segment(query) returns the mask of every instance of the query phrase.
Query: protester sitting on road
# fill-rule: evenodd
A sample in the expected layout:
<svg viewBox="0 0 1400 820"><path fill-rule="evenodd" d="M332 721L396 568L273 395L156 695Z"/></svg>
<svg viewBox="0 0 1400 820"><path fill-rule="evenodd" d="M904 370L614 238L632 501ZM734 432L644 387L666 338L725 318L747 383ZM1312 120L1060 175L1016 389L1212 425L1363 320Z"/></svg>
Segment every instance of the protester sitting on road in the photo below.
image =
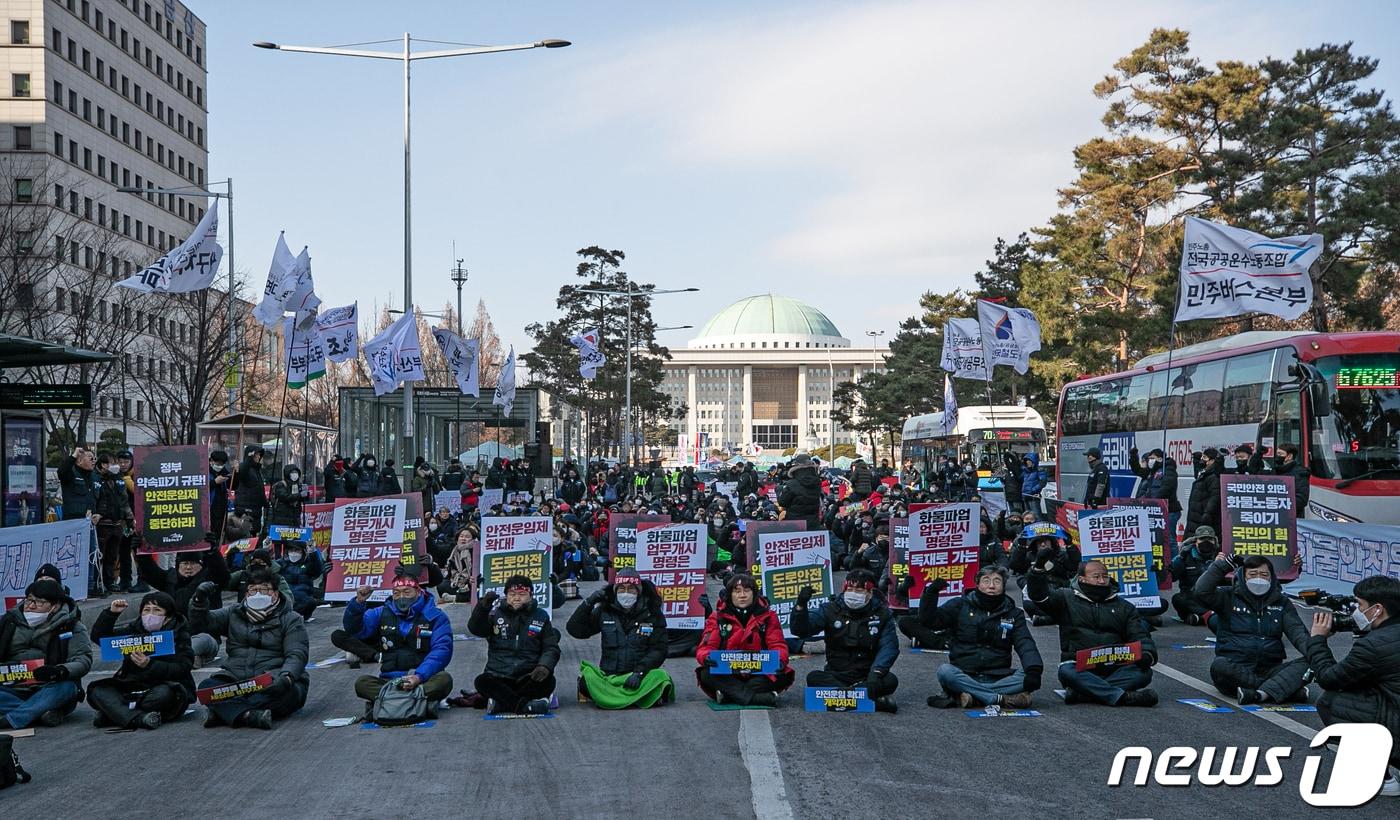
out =
<svg viewBox="0 0 1400 820"><path fill-rule="evenodd" d="M1049 522L1037 522L1025 527L1012 552L1009 563L1010 570L1019 574L1018 580L1024 593L1032 562L1046 565L1045 579L1053 589L1062 589L1068 587L1079 569L1081 556L1079 549L1072 544L1068 535L1061 526ZM1051 623L1049 616L1028 596L1024 596L1024 607L1027 614L1033 617L1033 625L1042 626ZM1042 560L1041 555L1049 555L1048 561Z"/></svg>
<svg viewBox="0 0 1400 820"><path fill-rule="evenodd" d="M74 709L80 698L81 678L91 670L92 654L87 628L82 623L78 607L58 582L45 578L29 584L21 603L0 617L0 664L14 664L36 659L44 663L33 670L33 680L0 685L0 730L25 728L37 721L48 727L58 726Z"/></svg>
<svg viewBox="0 0 1400 820"><path fill-rule="evenodd" d="M899 643L893 616L876 589L876 577L866 570L852 570L846 577L842 594L831 598L811 610L807 607L815 591L809 586L801 587L790 621L790 629L800 639L807 639L825 632L826 662L824 669L808 672L806 686L864 688L878 711L897 712L897 706L892 697L898 686L898 680L891 670L899 654Z"/></svg>
<svg viewBox="0 0 1400 820"><path fill-rule="evenodd" d="M211 582L221 589L228 583L229 574L226 562L212 544L208 550L175 553L175 568L168 570L161 569L152 556L147 554L137 554L136 561L139 577L153 588L172 596L175 612L188 617L191 601L197 589L205 582ZM207 633L191 634L191 646L197 666L210 662L218 655L219 641ZM212 608L222 608L222 596L216 590Z"/></svg>
<svg viewBox="0 0 1400 820"><path fill-rule="evenodd" d="M410 689L421 686L432 714L438 703L452 693L453 679L445 669L453 656L453 632L448 616L436 606L431 595L420 587L419 574L402 567L392 581L391 596L382 606L366 608L373 589L362 586L345 606L342 629L331 633L331 644L369 662L379 657L380 674L359 676L353 685L356 695L367 702L366 713L386 682L395 680L401 688Z"/></svg>
<svg viewBox="0 0 1400 820"><path fill-rule="evenodd" d="M795 672L788 666L789 654L779 619L762 596L754 577L745 573L735 573L728 577L716 608L708 617L702 639L696 653L698 686L715 702L772 707L777 705L777 695L789 688L795 680ZM779 670L776 674L752 674L745 672L723 675L712 672L719 662L711 654L722 650L769 651L777 654Z"/></svg>
<svg viewBox="0 0 1400 820"><path fill-rule="evenodd" d="M1146 623L1133 605L1119 597L1104 564L1096 559L1084 562L1077 577L1068 588L1053 589L1049 580L1054 550L1047 546L1038 553L1029 573L1025 590L1028 597L1059 626L1061 658L1057 676L1066 689L1065 704L1094 702L1117 706L1154 706L1158 701L1157 693L1148 687L1152 678L1151 666L1156 663L1156 649ZM1141 646L1141 658L1133 664L1093 668L1080 671L1076 668L1076 655L1080 650L1139 642Z"/></svg>
<svg viewBox="0 0 1400 820"><path fill-rule="evenodd" d="M271 552L265 548L257 548L246 554L242 568L231 573L224 588L236 592L238 602L243 601L247 593L246 589L250 572L257 569L266 570L272 575L276 583L280 596L290 601L294 598L292 591L287 581L281 574L280 569L272 560Z"/></svg>
<svg viewBox="0 0 1400 820"><path fill-rule="evenodd" d="M1181 541L1181 550L1172 561L1170 565L1171 576L1178 586L1178 590L1171 600L1171 604L1180 619L1188 625L1201 625L1212 608L1207 598L1198 595L1195 590L1198 582L1207 569L1219 554L1220 548L1215 532L1210 526L1201 525L1192 536Z"/></svg>
<svg viewBox="0 0 1400 820"><path fill-rule="evenodd" d="M1245 558L1223 557L1211 563L1195 584L1194 591L1202 606L1214 613L1209 623L1217 635L1216 656L1210 667L1211 680L1222 694L1238 698L1241 705L1308 701L1305 677L1309 666L1303 657L1286 662L1285 637L1301 652L1306 652L1308 631L1291 602L1283 593L1268 558L1256 555ZM1225 576L1232 571L1236 572L1233 583L1227 583Z"/></svg>
<svg viewBox="0 0 1400 820"><path fill-rule="evenodd" d="M1315 705L1325 726L1340 723L1379 723L1390 731L1392 739L1389 764L1391 768L1381 792L1385 796L1400 796L1400 711L1395 704L1400 704L1400 579L1384 576L1370 576L1358 582L1352 591L1357 605L1351 616L1358 633L1346 657L1336 660L1327 642L1334 628L1332 614L1325 611L1315 612L1306 653L1309 664L1324 692Z"/></svg>
<svg viewBox="0 0 1400 820"><path fill-rule="evenodd" d="M667 630L660 597L652 583L641 578L635 569L625 568L618 571L614 582L594 592L578 606L566 624L566 629L572 637L582 640L601 634L601 655L598 665L581 661L578 689L579 702L592 701L602 709L619 709L634 706L643 708L675 701L675 684L662 666L667 658Z"/></svg>
<svg viewBox="0 0 1400 820"><path fill-rule="evenodd" d="M918 630L950 630L949 660L938 668L937 678L945 693L928 697L928 706L939 708L985 706L995 705L1018 709L1030 708L1032 700L1031 694L1040 688L1043 671L1043 662L1022 611L1005 591L1006 576L997 566L984 566L977 572L975 588L939 606L938 597L947 586L946 579L937 579L925 586L917 615L900 619L900 629L909 635ZM1011 661L1013 647L1021 661L1021 670L1013 671Z"/></svg>
<svg viewBox="0 0 1400 820"><path fill-rule="evenodd" d="M293 609L306 620L311 620L313 613L322 602L318 581L327 571L319 551L310 548L306 542L298 540L282 541L282 557L272 563L277 573L287 584L292 593Z"/></svg>
<svg viewBox="0 0 1400 820"><path fill-rule="evenodd" d="M488 711L492 713L545 714L550 708L549 698L555 687L554 669L560 658L558 630L552 625L548 610L538 606L534 599L532 581L522 574L509 577L505 584L505 600L497 606L500 596L492 590L480 597L471 614L468 625L469 633L488 640L488 654L485 670L475 680L476 690L488 699Z"/></svg>
<svg viewBox="0 0 1400 820"><path fill-rule="evenodd" d="M221 670L199 684L199 689L247 681L265 673L272 674L272 685L261 691L209 704L204 726L210 728L223 725L272 729L274 719L281 719L297 712L305 703L310 682L306 669L309 654L309 643L304 620L292 610L290 597L278 591L276 579L268 569L260 567L246 571L246 598L234 606L210 609L210 601L215 600L216 586L211 583L202 584L192 602L190 612L190 629L227 639L228 655Z"/></svg>
<svg viewBox="0 0 1400 820"><path fill-rule="evenodd" d="M176 610L174 598L163 592L156 591L146 594L140 601L139 616L118 627L115 622L128 607L126 599L116 599L98 615L91 632L93 643L108 637L143 636L165 631L172 632L174 653L158 656L135 652L125 656L113 677L94 682L87 688L87 701L97 713L92 725L103 727L158 729L162 724L180 719L194 698L194 682L191 674L195 659L186 618Z"/></svg>

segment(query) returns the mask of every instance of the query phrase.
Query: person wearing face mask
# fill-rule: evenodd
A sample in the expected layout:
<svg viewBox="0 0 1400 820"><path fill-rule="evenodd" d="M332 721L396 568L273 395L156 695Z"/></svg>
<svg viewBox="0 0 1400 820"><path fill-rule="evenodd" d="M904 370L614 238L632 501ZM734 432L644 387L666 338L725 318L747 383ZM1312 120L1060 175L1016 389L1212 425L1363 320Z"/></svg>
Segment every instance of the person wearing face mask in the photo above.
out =
<svg viewBox="0 0 1400 820"><path fill-rule="evenodd" d="M204 582L211 582L220 590L228 583L229 575L227 564L217 548L211 544L207 551L178 552L174 557L175 568L167 570L161 568L150 554L139 554L136 559L138 572L141 579L155 589L168 595L173 599L173 612L187 613L196 591ZM192 633L191 645L197 663L201 665L210 662L218 655L219 641L207 633ZM212 601L214 609L222 606L222 595L216 591L217 599Z"/></svg>
<svg viewBox="0 0 1400 820"><path fill-rule="evenodd" d="M866 569L877 578L881 578L885 575L888 564L889 546L889 531L887 523L882 523L875 526L873 532L873 540L863 544L850 555L848 569Z"/></svg>
<svg viewBox="0 0 1400 820"><path fill-rule="evenodd" d="M488 641L486 667L474 682L477 692L488 699L488 713L544 714L548 712L555 685L554 669L560 658L559 642L560 634L551 622L549 612L538 606L534 598L532 581L527 576L517 575L506 579L504 602L495 591L485 592L474 606L468 624L468 632Z"/></svg>
<svg viewBox="0 0 1400 820"><path fill-rule="evenodd" d="M303 505L310 494L310 488L302 482L301 469L295 465L289 464L283 466L282 479L274 484L271 491L272 496L268 519L269 527L277 525L289 527L301 527Z"/></svg>
<svg viewBox="0 0 1400 820"><path fill-rule="evenodd" d="M703 635L695 654L698 665L696 675L698 685L707 696L719 703L773 707L777 705L777 695L788 689L795 680L795 672L788 666L789 654L779 619L762 596L754 577L745 573L735 573L727 579L717 607L707 618ZM710 654L721 650L770 651L777 653L780 671L767 675L744 673L721 675L712 672L718 662Z"/></svg>
<svg viewBox="0 0 1400 820"><path fill-rule="evenodd" d="M601 655L597 665L582 660L578 682L579 702L591 701L602 709L645 708L675 701L675 685L662 667L667 657L667 628L660 597L652 583L641 578L635 569L625 568L618 571L614 582L594 592L578 606L566 624L566 630L574 639L585 640L601 634Z"/></svg>
<svg viewBox="0 0 1400 820"><path fill-rule="evenodd" d="M127 654L113 677L95 682L87 689L87 702L98 713L92 724L97 727L140 728L152 730L180 718L194 698L194 684L191 672L194 667L194 654L185 617L176 612L174 598L162 592L150 592L141 599L138 617L119 627L116 621L128 607L128 602L120 598L99 614L92 629L92 642L99 643L102 638L141 636L164 631L173 632L174 654L155 656L138 653Z"/></svg>
<svg viewBox="0 0 1400 820"><path fill-rule="evenodd" d="M848 573L841 594L810 608L809 603L815 591L809 585L801 588L790 619L790 630L800 639L810 639L821 632L825 634L826 664L824 669L810 671L806 677L806 686L865 688L877 711L894 713L898 709L892 696L899 683L891 669L899 654L899 642L894 617L876 590L876 578L869 571L858 569Z"/></svg>
<svg viewBox="0 0 1400 820"><path fill-rule="evenodd" d="M230 473L228 464L229 458L227 452L220 450L210 452L208 476L210 521L210 532L214 533L216 538L222 539L225 519L229 508ZM223 539L217 543L227 543Z"/></svg>
<svg viewBox="0 0 1400 820"><path fill-rule="evenodd" d="M353 495L359 498L367 498L383 495L382 482L382 475L378 461L373 454L362 453L355 460L349 469L356 477L356 487Z"/></svg>
<svg viewBox="0 0 1400 820"><path fill-rule="evenodd" d="M453 655L453 633L449 618L435 604L430 594L421 588L419 574L400 568L392 582L391 596L382 607L366 608L372 591L368 586L357 590L355 598L347 603L343 617L343 629L332 633L331 640L333 645L364 658L380 657L380 674L359 676L354 685L355 694L366 702L366 714L386 682L396 680L401 688L410 689L421 686L433 714L437 705L452 692L453 681L446 669Z"/></svg>
<svg viewBox="0 0 1400 820"><path fill-rule="evenodd" d="M423 509L428 512L435 509L435 496L442 488L436 472L430 463L424 462L415 468L410 483L410 491L419 493L423 500Z"/></svg>
<svg viewBox="0 0 1400 820"><path fill-rule="evenodd" d="M277 574L290 589L294 610L306 620L311 620L312 614L322 602L316 583L325 573L326 569L319 552L310 548L307 543L297 540L282 541L282 556L273 563Z"/></svg>
<svg viewBox="0 0 1400 820"><path fill-rule="evenodd" d="M445 566L447 590L441 590L445 594L453 595L457 603L469 603L476 575L475 554L479 544L479 527L475 524L467 524L458 534L456 543Z"/></svg>
<svg viewBox="0 0 1400 820"><path fill-rule="evenodd" d="M244 457L232 479L235 508L246 511L249 517L251 532L255 535L261 533L263 526L263 515L268 504L265 487L266 483L262 470L264 450L259 445L250 445L245 448Z"/></svg>
<svg viewBox="0 0 1400 820"><path fill-rule="evenodd" d="M323 470L322 478L323 484L323 496L326 503L332 503L341 498L354 497L358 488L357 476L348 470L345 460L338 454L334 454Z"/></svg>
<svg viewBox="0 0 1400 820"><path fill-rule="evenodd" d="M1066 689L1065 704L1100 703L1115 706L1153 707L1158 701L1157 693L1149 688L1157 653L1148 626L1133 605L1118 596L1105 565L1096 559L1084 562L1077 577L1068 588L1054 589L1049 582L1050 560L1039 556L1030 570L1025 590L1027 596L1058 625L1061 653L1058 679ZM1122 665L1078 671L1074 661L1079 650L1140 641L1143 656L1134 665Z"/></svg>
<svg viewBox="0 0 1400 820"><path fill-rule="evenodd" d="M1005 592L1006 578L1002 570L994 566L984 566L977 572L975 588L939 606L938 597L947 586L946 579L936 579L924 589L917 616L901 618L900 629L908 634L914 620L923 630L949 630L949 661L938 667L937 678L944 693L928 697L928 706L938 708L969 708L993 705L1024 710L1032 705L1032 693L1041 688L1043 661L1030 631L1024 614ZM1011 657L1013 648L1020 659L1022 669L1013 671Z"/></svg>
<svg viewBox="0 0 1400 820"><path fill-rule="evenodd" d="M1170 565L1171 576L1178 586L1178 590L1172 598L1171 604L1180 619L1188 625L1202 625L1211 609L1208 601L1195 594L1195 586L1221 551L1214 530L1207 526L1202 526L1189 538L1182 540L1181 551L1175 556Z"/></svg>
<svg viewBox="0 0 1400 820"><path fill-rule="evenodd" d="M309 641L303 619L292 610L289 597L278 592L276 580L267 568L258 566L246 571L246 598L234 606L210 609L218 589L211 583L202 584L191 602L189 617L191 630L227 639L228 653L221 670L197 685L201 689L249 680L266 673L272 676L272 684L262 691L209 704L204 728L222 726L272 729L274 720L290 716L305 705L310 679L306 671L309 654Z"/></svg>
<svg viewBox="0 0 1400 820"><path fill-rule="evenodd" d="M125 592L130 590L129 580L118 583L118 562L125 545L126 532L135 524L125 482L121 475L120 464L105 454L97 457L97 471L100 477L95 508L98 519L96 523L96 532L101 555L102 585L108 591Z"/></svg>
<svg viewBox="0 0 1400 820"><path fill-rule="evenodd" d="M1388 773L1380 794L1389 797L1400 797L1400 718L1400 615L1400 579L1378 575L1361 579L1353 589L1356 607L1350 616L1359 635L1353 640L1349 653L1339 661L1333 654L1327 640L1334 630L1332 613L1325 611L1315 611L1306 650L1309 665L1324 692L1317 702L1318 714L1325 726L1340 723L1377 723L1386 727L1392 736Z"/></svg>
<svg viewBox="0 0 1400 820"><path fill-rule="evenodd" d="M280 569L273 561L271 553L267 548L258 548L247 553L241 569L230 574L224 589L236 592L239 603L243 601L247 595L250 574L256 570L264 570L270 573L274 579L279 595L289 600L294 598L292 591L285 578L281 576ZM230 555L231 560L235 557L231 550Z"/></svg>
<svg viewBox="0 0 1400 820"><path fill-rule="evenodd" d="M1186 531L1193 532L1202 526L1209 526L1216 532L1221 532L1220 487L1220 476L1223 471L1219 452L1214 448L1206 448L1202 453L1199 470L1190 490L1188 501Z"/></svg>
<svg viewBox="0 0 1400 820"><path fill-rule="evenodd" d="M1134 497L1166 501L1167 507L1167 524L1166 543L1168 552L1175 552L1176 532L1182 509L1178 496L1178 473L1176 460L1166 457L1161 449L1154 449L1148 453L1144 461L1139 462L1136 448L1131 448L1129 464L1130 468L1141 480Z"/></svg>
<svg viewBox="0 0 1400 820"><path fill-rule="evenodd" d="M37 721L47 727L57 726L73 711L81 697L81 678L90 671L93 658L87 630L81 620L78 607L57 582L45 577L29 585L21 602L0 618L0 664L14 664L35 660L43 662L33 672L33 680L0 684L0 730L25 728Z"/></svg>
<svg viewBox="0 0 1400 820"><path fill-rule="evenodd" d="M1302 653L1306 649L1308 630L1276 580L1271 563L1264 556L1237 557L1223 556L1212 562L1196 582L1193 591L1200 604L1213 613L1209 624L1217 634L1216 656L1209 669L1212 682L1222 694L1234 697L1243 705L1263 703L1308 702L1305 678L1308 667L1304 658L1286 661L1284 638ZM1226 575L1234 571L1234 583L1226 582Z"/></svg>

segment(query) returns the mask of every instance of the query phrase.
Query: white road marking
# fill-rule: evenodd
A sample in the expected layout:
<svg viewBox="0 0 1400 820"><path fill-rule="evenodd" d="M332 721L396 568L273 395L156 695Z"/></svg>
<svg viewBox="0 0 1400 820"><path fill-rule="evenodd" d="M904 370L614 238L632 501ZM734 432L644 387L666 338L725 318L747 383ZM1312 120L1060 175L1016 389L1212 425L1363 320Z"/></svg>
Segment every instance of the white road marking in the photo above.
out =
<svg viewBox="0 0 1400 820"><path fill-rule="evenodd" d="M1246 713L1267 721L1285 730L1311 741L1318 730L1278 713L1277 712L1246 712ZM1185 673L1164 664L1158 663L1152 669L1209 695L1216 699L1225 700L1216 688Z"/></svg>
<svg viewBox="0 0 1400 820"><path fill-rule="evenodd" d="M783 777L768 712L764 710L742 710L740 714L739 745L742 758L750 776L752 805L757 820L791 820L794 816L786 795Z"/></svg>

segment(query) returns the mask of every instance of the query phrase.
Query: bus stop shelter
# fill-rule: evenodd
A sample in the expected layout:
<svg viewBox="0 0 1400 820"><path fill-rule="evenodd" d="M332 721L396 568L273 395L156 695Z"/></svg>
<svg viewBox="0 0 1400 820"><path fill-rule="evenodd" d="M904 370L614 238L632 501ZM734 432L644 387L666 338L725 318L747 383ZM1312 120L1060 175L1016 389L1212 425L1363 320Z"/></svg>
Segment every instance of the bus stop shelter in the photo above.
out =
<svg viewBox="0 0 1400 820"><path fill-rule="evenodd" d="M225 450L235 464L240 460L246 445L256 444L271 452L274 460L280 463L301 463L307 469L324 466L337 446L337 431L333 428L288 417L280 420L276 417L248 412L242 412L201 422L197 426L197 442L214 450Z"/></svg>

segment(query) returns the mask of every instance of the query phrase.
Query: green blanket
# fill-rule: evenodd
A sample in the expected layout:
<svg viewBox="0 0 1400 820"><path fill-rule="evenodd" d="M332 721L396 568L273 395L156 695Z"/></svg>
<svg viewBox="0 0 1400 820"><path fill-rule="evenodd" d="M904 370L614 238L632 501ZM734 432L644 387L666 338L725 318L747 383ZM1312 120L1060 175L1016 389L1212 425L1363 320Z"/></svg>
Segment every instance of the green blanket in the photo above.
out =
<svg viewBox="0 0 1400 820"><path fill-rule="evenodd" d="M627 690L623 686L629 675L607 675L593 663L582 661L580 671L590 698L601 709L622 709L630 707L648 708L654 705L664 697L673 700L675 691L673 681L664 669L652 669L644 675L640 685L636 690Z"/></svg>

